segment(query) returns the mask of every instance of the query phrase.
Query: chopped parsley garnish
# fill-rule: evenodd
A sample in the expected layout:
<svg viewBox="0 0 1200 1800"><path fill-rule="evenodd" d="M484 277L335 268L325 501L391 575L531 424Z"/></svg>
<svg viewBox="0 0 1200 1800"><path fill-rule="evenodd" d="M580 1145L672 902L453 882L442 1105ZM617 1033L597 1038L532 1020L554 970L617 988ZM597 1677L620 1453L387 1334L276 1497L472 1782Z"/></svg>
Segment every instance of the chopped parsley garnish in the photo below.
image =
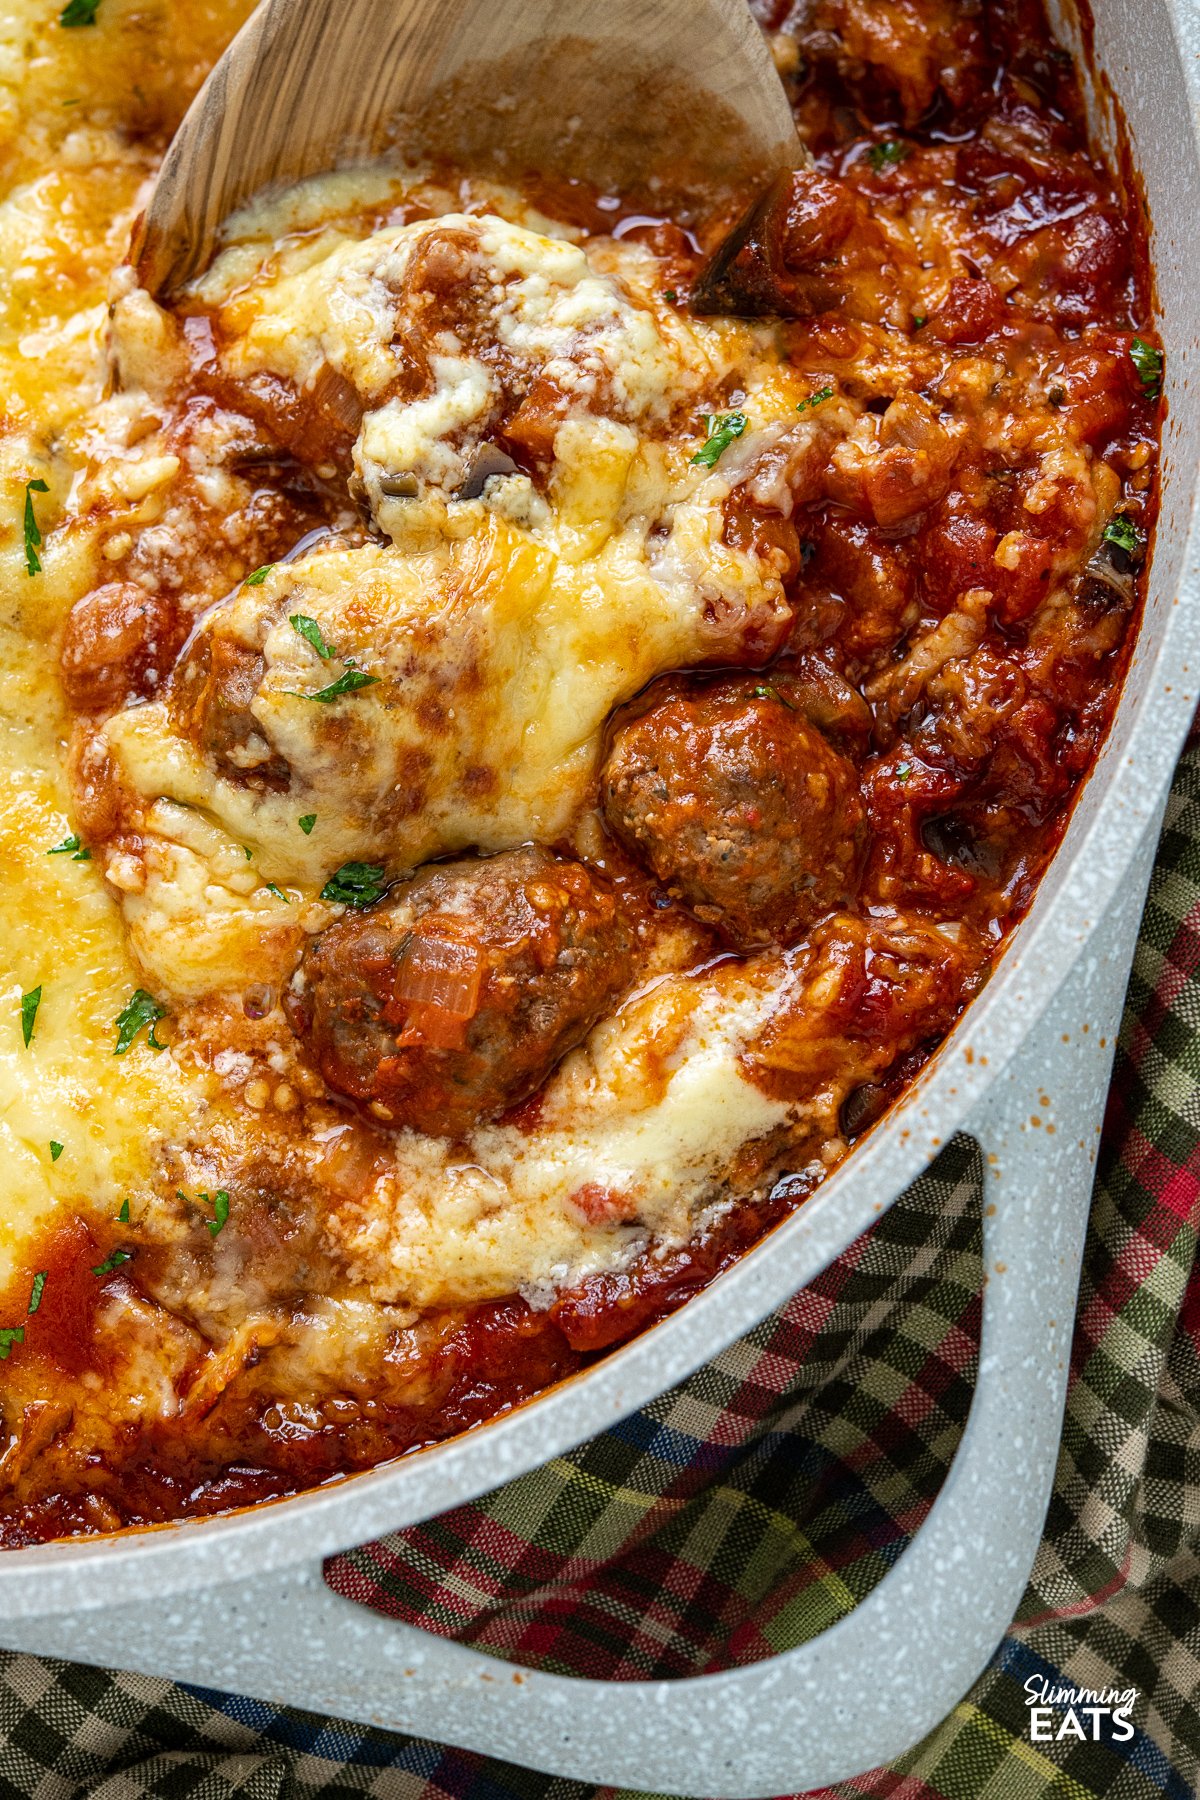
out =
<svg viewBox="0 0 1200 1800"><path fill-rule="evenodd" d="M166 1008L159 1004L147 990L137 989L115 1022L118 1033L113 1055L121 1056L125 1055L142 1029L148 1026L147 1041L150 1047L160 1051L168 1047L156 1038L154 1028L158 1021L166 1016Z"/></svg>
<svg viewBox="0 0 1200 1800"><path fill-rule="evenodd" d="M49 1143L49 1147L52 1163L57 1161L63 1153L64 1149L64 1145L60 1142L52 1139Z"/></svg>
<svg viewBox="0 0 1200 1800"><path fill-rule="evenodd" d="M664 291L664 299L670 304L675 304L678 298L676 290L672 289L668 289Z"/></svg>
<svg viewBox="0 0 1200 1800"><path fill-rule="evenodd" d="M739 411L728 414L707 415L705 420L707 435L704 445L690 460L692 464L712 468L729 445L744 432L747 424L747 417Z"/></svg>
<svg viewBox="0 0 1200 1800"><path fill-rule="evenodd" d="M24 1046L28 1048L32 1038L35 1022L42 996L42 986L38 985L35 989L22 995L20 1004L21 1024Z"/></svg>
<svg viewBox="0 0 1200 1800"><path fill-rule="evenodd" d="M321 898L327 902L344 904L361 909L372 905L384 895L387 886L383 866L353 861L341 866L326 882L321 892Z"/></svg>
<svg viewBox="0 0 1200 1800"><path fill-rule="evenodd" d="M69 0L58 17L60 25L66 28L95 26L101 0Z"/></svg>
<svg viewBox="0 0 1200 1800"><path fill-rule="evenodd" d="M1129 557L1136 557L1143 548L1141 535L1133 522L1126 514L1116 513L1107 523L1102 534L1103 541L1116 547Z"/></svg>
<svg viewBox="0 0 1200 1800"><path fill-rule="evenodd" d="M267 891L280 899L286 904L290 904L290 896L288 895L275 884L268 882L265 885Z"/></svg>
<svg viewBox="0 0 1200 1800"><path fill-rule="evenodd" d="M788 710L795 711L795 706L773 686L763 685L755 687L752 691L752 696L756 698L774 699Z"/></svg>
<svg viewBox="0 0 1200 1800"><path fill-rule="evenodd" d="M28 1314L34 1314L39 1308L47 1277L47 1271L43 1270L35 1273L33 1277L31 1292L28 1308Z"/></svg>
<svg viewBox="0 0 1200 1800"><path fill-rule="evenodd" d="M357 667L353 657L345 657L346 667L342 675L322 689L312 693L302 693L296 690L287 690L294 696L325 704L330 703L343 696L378 682L379 678L369 674ZM297 614L289 616L289 622L297 633L326 661L337 658L340 653L326 641L318 621L306 615Z"/></svg>
<svg viewBox="0 0 1200 1800"><path fill-rule="evenodd" d="M130 1220L130 1201L127 1196L123 1201L117 1215L117 1222L128 1223Z"/></svg>
<svg viewBox="0 0 1200 1800"><path fill-rule="evenodd" d="M902 784L906 784L911 777L913 772L913 765L909 762L902 762L896 766L895 774L896 780Z"/></svg>
<svg viewBox="0 0 1200 1800"><path fill-rule="evenodd" d="M827 386L797 403L796 411L801 413L807 410L814 409L833 397L834 391L833 386Z"/></svg>
<svg viewBox="0 0 1200 1800"><path fill-rule="evenodd" d="M216 1237L229 1219L231 1196L227 1190L217 1190L210 1196L209 1191L197 1191L194 1203L183 1190L179 1189L176 1193L178 1199L184 1206L200 1205L213 1207L214 1217L204 1221L212 1236Z"/></svg>
<svg viewBox="0 0 1200 1800"><path fill-rule="evenodd" d="M315 692L306 694L293 690L288 690L296 697L304 698L318 703L330 703L343 696L378 682L379 678L369 674L355 667L347 667L341 676L325 687Z"/></svg>
<svg viewBox="0 0 1200 1800"><path fill-rule="evenodd" d="M63 842L47 851L47 855L57 855L70 854L73 861L84 862L91 860L91 850L83 846L78 835L73 833L63 840Z"/></svg>
<svg viewBox="0 0 1200 1800"><path fill-rule="evenodd" d="M317 821L317 815L313 814L303 816L298 819L298 824L300 829L306 836L310 835Z"/></svg>
<svg viewBox="0 0 1200 1800"><path fill-rule="evenodd" d="M36 518L33 501L34 493L45 493L49 491L47 483L39 478L25 483L24 520L24 547L28 577L34 577L42 571L42 564L38 553L43 544L42 534Z"/></svg>
<svg viewBox="0 0 1200 1800"><path fill-rule="evenodd" d="M257 568L244 578L244 585L257 586L263 584L275 565L272 562Z"/></svg>
<svg viewBox="0 0 1200 1800"><path fill-rule="evenodd" d="M13 1344L21 1344L24 1340L25 1330L23 1326L14 1328L0 1328L0 1360L7 1360Z"/></svg>
<svg viewBox="0 0 1200 1800"><path fill-rule="evenodd" d="M874 172L878 173L889 167L894 167L904 160L909 153L908 146L895 140L885 140L872 146L869 152L869 161Z"/></svg>
<svg viewBox="0 0 1200 1800"><path fill-rule="evenodd" d="M132 1253L121 1249L116 1249L100 1264L92 1267L92 1273L99 1277L111 1272L126 1262L132 1260Z"/></svg>
<svg viewBox="0 0 1200 1800"><path fill-rule="evenodd" d="M253 853L249 847L245 845L241 846L245 860L250 861L252 860Z"/></svg>
<svg viewBox="0 0 1200 1800"><path fill-rule="evenodd" d="M338 653L325 639L317 620L305 615L297 614L289 616L289 622L297 633L306 640L323 660L329 660L336 657Z"/></svg>
<svg viewBox="0 0 1200 1800"><path fill-rule="evenodd" d="M927 323L927 314L914 314L912 317L912 326L914 330L919 330Z"/></svg>
<svg viewBox="0 0 1200 1800"><path fill-rule="evenodd" d="M1162 350L1147 343L1140 337L1134 336L1129 353L1141 382L1146 399L1157 399L1160 395L1164 364L1164 354Z"/></svg>

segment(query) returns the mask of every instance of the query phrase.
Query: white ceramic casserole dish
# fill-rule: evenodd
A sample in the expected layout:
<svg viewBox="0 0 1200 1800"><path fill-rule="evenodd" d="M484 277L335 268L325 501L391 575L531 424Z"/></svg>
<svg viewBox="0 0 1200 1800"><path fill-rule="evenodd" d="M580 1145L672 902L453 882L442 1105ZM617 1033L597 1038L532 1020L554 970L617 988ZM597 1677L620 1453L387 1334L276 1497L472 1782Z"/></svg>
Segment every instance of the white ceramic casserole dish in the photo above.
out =
<svg viewBox="0 0 1200 1800"><path fill-rule="evenodd" d="M992 980L909 1093L806 1205L684 1309L560 1388L466 1436L322 1489L232 1516L11 1552L0 1558L0 1634L5 1646L196 1680L447 1741L586 1781L677 1793L763 1795L816 1788L900 1755L952 1707L992 1653L1017 1604L1036 1550L1056 1458L1075 1294L1101 1109L1134 938L1170 777L1197 701L1192 671L1200 654L1200 536L1195 522L1200 416L1190 394L1200 352L1200 294L1193 276L1192 209L1200 184L1200 0L1097 0L1091 100L1100 137L1112 143L1111 89L1123 110L1150 211L1167 367L1162 505L1145 620L1113 728L1053 865ZM925 1525L898 1564L855 1612L801 1649L743 1670L687 1681L608 1685L534 1673L514 1684L495 1660L386 1620L329 1592L321 1579L321 1556L466 1501L576 1445L675 1383L815 1276L878 1216L957 1129L973 1133L986 1154L984 1335L975 1400L956 1463ZM1083 55L1079 19L1056 8L1061 39ZM1048 1094L1055 1135L1030 1127Z"/></svg>

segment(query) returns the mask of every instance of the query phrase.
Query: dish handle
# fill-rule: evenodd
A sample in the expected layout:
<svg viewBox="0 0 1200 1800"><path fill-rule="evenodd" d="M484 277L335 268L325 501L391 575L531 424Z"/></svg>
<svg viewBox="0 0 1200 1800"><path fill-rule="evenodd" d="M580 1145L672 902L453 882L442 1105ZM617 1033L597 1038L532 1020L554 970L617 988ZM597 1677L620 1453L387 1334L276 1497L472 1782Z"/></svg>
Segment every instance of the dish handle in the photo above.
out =
<svg viewBox="0 0 1200 1800"><path fill-rule="evenodd" d="M318 1563L166 1598L160 1609L142 1603L8 1624L2 1639L11 1648L124 1667L263 1698L460 1746L576 1780L676 1795L761 1797L822 1787L903 1755L951 1710L986 1664L1015 1612L1035 1556L1050 1492L1065 1396L1075 1300L1103 1103L1144 885L1133 871L1119 902L1077 960L1066 982L966 1125L984 1151L983 1314L977 1388L954 1464L930 1513L899 1560L864 1601L815 1639L771 1659L719 1673L668 1681L607 1683L528 1670L384 1617L329 1590Z"/></svg>

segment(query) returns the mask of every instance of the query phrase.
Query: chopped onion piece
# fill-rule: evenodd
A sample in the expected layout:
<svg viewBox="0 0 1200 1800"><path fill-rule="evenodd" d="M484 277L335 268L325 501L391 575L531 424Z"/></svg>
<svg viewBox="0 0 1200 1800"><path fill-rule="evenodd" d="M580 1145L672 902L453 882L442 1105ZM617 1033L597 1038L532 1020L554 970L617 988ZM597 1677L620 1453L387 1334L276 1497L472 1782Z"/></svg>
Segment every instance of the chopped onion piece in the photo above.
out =
<svg viewBox="0 0 1200 1800"><path fill-rule="evenodd" d="M351 436L356 436L361 426L364 408L358 393L351 383L328 363L323 363L311 385L311 397L317 413L339 425Z"/></svg>
<svg viewBox="0 0 1200 1800"><path fill-rule="evenodd" d="M407 1013L405 1029L397 1041L401 1047L421 1043L446 1048L459 1048L463 1044L465 1025L477 1012L483 975L484 956L477 945L459 940L413 935L397 966L390 1010L403 1005Z"/></svg>

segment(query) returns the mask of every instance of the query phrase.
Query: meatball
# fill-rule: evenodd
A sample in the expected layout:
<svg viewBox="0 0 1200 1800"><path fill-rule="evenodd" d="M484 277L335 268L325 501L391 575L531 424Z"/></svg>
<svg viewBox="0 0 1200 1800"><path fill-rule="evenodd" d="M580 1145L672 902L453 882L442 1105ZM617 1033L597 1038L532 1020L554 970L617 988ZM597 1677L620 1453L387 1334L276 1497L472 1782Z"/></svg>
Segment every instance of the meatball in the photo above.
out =
<svg viewBox="0 0 1200 1800"><path fill-rule="evenodd" d="M703 920L717 927L741 949L797 940L820 914L851 899L860 879L866 843L865 810L856 769L806 717L801 693L791 698L783 673L754 680L726 679L702 685L661 684L639 710L617 725L601 779L606 820L615 835Z"/></svg>
<svg viewBox="0 0 1200 1800"><path fill-rule="evenodd" d="M164 595L150 594L134 582L110 582L94 589L76 601L67 618L60 657L61 680L68 699L77 709L104 712L115 711L133 697L153 694L173 659L185 630L176 606Z"/></svg>
<svg viewBox="0 0 1200 1800"><path fill-rule="evenodd" d="M262 655L230 635L213 630L199 632L174 674L171 696L172 708L180 732L191 739L224 779L259 790L285 791L290 783L288 763L267 742L251 709L261 683L264 665Z"/></svg>
<svg viewBox="0 0 1200 1800"><path fill-rule="evenodd" d="M345 917L322 932L308 949L286 1004L292 1026L310 1049L328 1086L370 1107L376 1116L435 1135L459 1136L535 1092L565 1053L578 1043L632 980L633 937L611 884L585 866L531 846L492 857L429 866L365 913Z"/></svg>

